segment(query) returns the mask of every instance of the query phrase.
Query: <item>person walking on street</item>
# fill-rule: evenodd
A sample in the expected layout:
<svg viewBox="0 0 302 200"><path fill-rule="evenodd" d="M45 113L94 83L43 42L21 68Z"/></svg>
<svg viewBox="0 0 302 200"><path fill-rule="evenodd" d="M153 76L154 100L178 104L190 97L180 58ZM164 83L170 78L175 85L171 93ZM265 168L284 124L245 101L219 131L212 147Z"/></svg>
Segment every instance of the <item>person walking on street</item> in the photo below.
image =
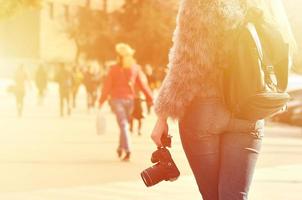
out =
<svg viewBox="0 0 302 200"><path fill-rule="evenodd" d="M136 63L133 57L135 52L128 44L120 43L116 45L117 60L117 64L111 67L103 85L102 94L99 101L100 109L105 102L109 97L109 102L112 109L115 114L120 130L119 144L117 149L117 153L120 158L124 153L125 155L122 160L127 162L130 158L131 152L131 144L129 132L129 121L133 110L135 94L134 88L137 87L143 92L146 97L148 103L152 104L153 100L151 91L147 84L142 80L141 73L141 68Z"/></svg>
<svg viewBox="0 0 302 200"><path fill-rule="evenodd" d="M42 104L44 99L45 91L47 88L48 77L47 72L44 67L43 65L39 65L39 66L36 72L35 79L36 86L38 90L38 104Z"/></svg>
<svg viewBox="0 0 302 200"><path fill-rule="evenodd" d="M87 105L88 113L91 109L95 108L96 100L97 102L98 93L98 89L101 82L101 78L97 68L94 66L89 66L87 70L84 74L84 84L86 89L87 97Z"/></svg>
<svg viewBox="0 0 302 200"><path fill-rule="evenodd" d="M147 104L147 105L148 114L150 114L149 110L150 110L152 105L151 105L146 101L143 98L142 100L140 89L137 87L134 88L136 95L134 101L133 111L130 118L130 130L133 134L134 130L134 122L137 121L137 131L138 135L141 135L142 133L141 131L143 123L144 116L144 112L142 104L142 102L146 102ZM152 92L152 89L151 89L146 76L144 72L141 69L140 74L142 81L144 81L145 84L148 85Z"/></svg>
<svg viewBox="0 0 302 200"><path fill-rule="evenodd" d="M152 66L149 64L148 63L145 67L145 71L144 69L145 74L148 84L150 87L153 92L156 88L157 90L157 84L156 75L155 71L154 71ZM147 104L147 113L150 114L151 112L151 106L150 108Z"/></svg>
<svg viewBox="0 0 302 200"><path fill-rule="evenodd" d="M137 131L138 135L141 135L142 121L144 117L142 103L143 100L140 97L140 93L138 92L136 92L136 96L134 100L133 111L130 117L130 132L134 133L134 123L136 120L138 124L137 127Z"/></svg>
<svg viewBox="0 0 302 200"><path fill-rule="evenodd" d="M83 74L78 66L74 66L72 72L73 79L72 94L72 100L73 108L76 108L76 100L79 89L82 83L84 78Z"/></svg>
<svg viewBox="0 0 302 200"><path fill-rule="evenodd" d="M162 85L154 106L158 118L151 135L154 142L158 147L162 147L161 138L168 134L167 118L179 119L179 128L182 144L199 189L203 200L246 200L261 146L264 128L264 120L251 120L247 118L238 118L232 114L224 99L223 70L231 66L232 60L235 55L229 55L227 49L230 49L229 42L232 33L245 23L246 15L251 8L256 8L260 10L264 17L269 17L274 24L279 28L278 18L282 18L281 23L288 21L286 16L279 8L280 12L270 13L276 10L274 6L283 4L278 0L264 1L232 0L228 1L204 0L181 0L177 20L177 25L174 35L174 44L170 52L169 63L169 71ZM284 40L291 41L289 33L284 33ZM283 32L290 31L282 28Z"/></svg>
<svg viewBox="0 0 302 200"><path fill-rule="evenodd" d="M23 65L20 65L17 69L15 73L14 79L15 83L14 88L14 92L16 99L17 112L19 117L21 117L23 113L24 103L24 99L26 92L26 82L27 82L29 78L27 73Z"/></svg>
<svg viewBox="0 0 302 200"><path fill-rule="evenodd" d="M57 72L55 80L57 81L59 87L60 105L60 113L61 117L63 117L65 112L64 111L66 106L67 114L68 115L72 114L71 113L71 99L72 91L73 79L71 70L68 66L63 63L61 63Z"/></svg>

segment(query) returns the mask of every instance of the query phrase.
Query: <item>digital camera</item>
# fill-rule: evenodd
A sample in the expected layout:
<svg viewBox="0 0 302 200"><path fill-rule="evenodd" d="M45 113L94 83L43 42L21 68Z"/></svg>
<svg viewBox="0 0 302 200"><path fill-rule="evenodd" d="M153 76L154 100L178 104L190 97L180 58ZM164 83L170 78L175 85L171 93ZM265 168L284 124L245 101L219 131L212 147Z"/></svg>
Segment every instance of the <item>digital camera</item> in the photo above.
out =
<svg viewBox="0 0 302 200"><path fill-rule="evenodd" d="M160 182L164 180L167 181L174 181L179 177L180 173L176 165L173 160L171 155L169 151L166 147L171 147L171 136L169 136L165 138L162 138L162 144L164 145L163 147L159 147L156 151L152 153L151 162L156 164L146 169L142 172L141 171L141 176L146 186L149 187L155 185Z"/></svg>

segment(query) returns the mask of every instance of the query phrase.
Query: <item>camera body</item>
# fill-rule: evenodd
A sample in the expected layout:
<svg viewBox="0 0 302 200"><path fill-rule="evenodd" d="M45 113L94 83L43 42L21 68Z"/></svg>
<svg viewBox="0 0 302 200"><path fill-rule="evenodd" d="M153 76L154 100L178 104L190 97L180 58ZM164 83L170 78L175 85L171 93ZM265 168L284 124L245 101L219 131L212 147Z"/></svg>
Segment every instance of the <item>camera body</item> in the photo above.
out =
<svg viewBox="0 0 302 200"><path fill-rule="evenodd" d="M151 167L148 168L141 173L141 176L146 186L149 187L155 185L160 182L164 180L167 181L175 181L179 177L180 173L176 165L173 160L171 155L169 151L166 147L167 144L171 145L171 138L169 135L168 137L164 139L169 142L167 143L162 143L166 146L162 147L159 147L156 151L152 153L151 162L156 164Z"/></svg>

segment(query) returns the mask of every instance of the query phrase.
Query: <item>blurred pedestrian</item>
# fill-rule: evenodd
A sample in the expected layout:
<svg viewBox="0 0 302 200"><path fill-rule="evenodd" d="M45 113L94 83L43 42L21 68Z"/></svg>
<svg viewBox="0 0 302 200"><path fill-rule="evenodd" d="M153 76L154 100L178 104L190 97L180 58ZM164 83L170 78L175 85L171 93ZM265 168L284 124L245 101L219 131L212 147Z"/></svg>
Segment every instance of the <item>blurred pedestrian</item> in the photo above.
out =
<svg viewBox="0 0 302 200"><path fill-rule="evenodd" d="M78 66L74 66L73 69L72 73L73 79L72 94L72 98L73 108L76 108L76 99L80 85L82 84L84 77L83 73L82 72Z"/></svg>
<svg viewBox="0 0 302 200"><path fill-rule="evenodd" d="M131 115L130 122L130 130L133 134L134 130L134 124L136 120L137 122L137 131L138 135L142 135L141 131L143 123L143 119L145 118L142 103L144 102L148 103L147 104L148 115L150 112L150 110L152 105L147 101L141 98L141 94L140 89L136 86L134 87L136 96L135 96L134 100L134 104L133 111ZM144 71L139 71L140 74L142 82L146 85L149 86L147 78L143 72Z"/></svg>
<svg viewBox="0 0 302 200"><path fill-rule="evenodd" d="M55 79L57 82L59 87L60 105L60 115L63 117L65 113L64 111L66 107L67 112L67 116L71 114L71 98L72 92L73 78L72 73L70 67L69 68L67 64L61 63L59 66L59 68L55 77Z"/></svg>
<svg viewBox="0 0 302 200"><path fill-rule="evenodd" d="M157 84L157 80L155 70L154 72L153 67L149 64L148 63L145 67L145 70L144 70L147 82L153 92L156 89L158 84ZM147 103L147 111L149 115L151 112L151 108Z"/></svg>
<svg viewBox="0 0 302 200"><path fill-rule="evenodd" d="M135 96L136 96L134 89L136 86L143 92L146 97L148 103L151 104L153 100L151 91L147 84L143 80L141 74L141 68L137 65L133 56L135 52L128 44L120 43L116 45L117 60L117 64L111 67L107 76L105 80L103 88L101 97L99 101L101 109L104 102L109 98L110 105L116 116L117 121L120 129L120 133L119 144L117 149L117 153L120 158L124 153L125 155L122 160L127 162L130 158L131 152L131 144L129 132L129 122L133 109Z"/></svg>
<svg viewBox="0 0 302 200"><path fill-rule="evenodd" d="M87 71L84 74L84 84L86 89L87 97L87 107L88 111L89 111L96 106L95 105L97 99L98 93L98 89L101 81L101 77L96 67L94 66L89 66Z"/></svg>
<svg viewBox="0 0 302 200"><path fill-rule="evenodd" d="M36 86L38 90L38 104L42 105L43 101L45 95L45 92L47 88L48 76L47 72L44 66L40 64L36 72L35 79Z"/></svg>
<svg viewBox="0 0 302 200"><path fill-rule="evenodd" d="M144 69L145 75L146 77L149 85L152 91L154 91L156 88L156 76L152 67L150 64L147 64L145 67L145 71Z"/></svg>
<svg viewBox="0 0 302 200"><path fill-rule="evenodd" d="M29 79L28 74L24 66L22 65L20 65L17 69L15 73L14 78L15 84L13 89L16 99L17 112L19 117L21 117L23 113L24 103L24 99L26 92L26 83Z"/></svg>
<svg viewBox="0 0 302 200"><path fill-rule="evenodd" d="M143 100L140 97L140 96L139 92L136 92L136 96L134 100L133 111L130 117L130 130L133 134L134 130L134 123L136 120L138 124L137 131L138 135L141 135L142 121L144 117L142 103Z"/></svg>

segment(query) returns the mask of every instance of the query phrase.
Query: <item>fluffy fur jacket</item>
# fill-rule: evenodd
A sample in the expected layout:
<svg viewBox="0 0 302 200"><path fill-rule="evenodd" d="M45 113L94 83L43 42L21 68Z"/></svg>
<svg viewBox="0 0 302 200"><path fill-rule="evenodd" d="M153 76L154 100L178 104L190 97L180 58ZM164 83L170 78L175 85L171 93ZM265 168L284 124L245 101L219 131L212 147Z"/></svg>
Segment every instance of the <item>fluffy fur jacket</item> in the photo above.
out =
<svg viewBox="0 0 302 200"><path fill-rule="evenodd" d="M159 117L171 117L175 119L180 119L183 115L186 108L195 96L206 97L218 97L222 95L220 90L221 70L227 62L226 52L224 46L226 40L227 32L241 23L244 18L246 8L241 2L244 0L181 0L177 20L177 24L173 39L173 45L170 51L169 58L169 71L165 79L161 88L155 104L155 111Z"/></svg>

